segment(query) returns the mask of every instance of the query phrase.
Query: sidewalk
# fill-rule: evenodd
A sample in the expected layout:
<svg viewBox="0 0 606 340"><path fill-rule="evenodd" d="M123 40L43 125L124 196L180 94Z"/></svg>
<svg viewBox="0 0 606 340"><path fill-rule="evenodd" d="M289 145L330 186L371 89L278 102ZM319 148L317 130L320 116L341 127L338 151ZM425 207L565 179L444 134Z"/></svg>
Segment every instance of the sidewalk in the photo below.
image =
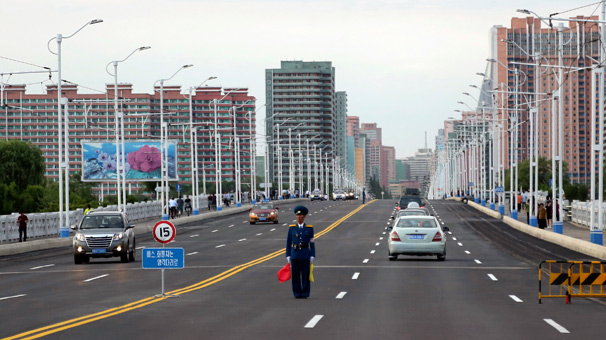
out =
<svg viewBox="0 0 606 340"><path fill-rule="evenodd" d="M34 251L64 247L70 247L72 244L73 232L70 231L70 237L60 238L46 238L32 239L25 242L20 242L4 243L0 244L0 256L14 255ZM223 206L223 211L216 211L202 210L199 215L182 217L170 220L176 227L188 223L196 222L218 217L235 214L248 211L252 204L246 204L241 207L237 207L233 205L229 207ZM136 235L151 233L155 224L161 220L160 216L157 217L139 220L132 222L136 225L134 229ZM277 205L288 203L302 201L300 200L308 201L304 197L297 199L292 199L277 201L272 201Z"/></svg>

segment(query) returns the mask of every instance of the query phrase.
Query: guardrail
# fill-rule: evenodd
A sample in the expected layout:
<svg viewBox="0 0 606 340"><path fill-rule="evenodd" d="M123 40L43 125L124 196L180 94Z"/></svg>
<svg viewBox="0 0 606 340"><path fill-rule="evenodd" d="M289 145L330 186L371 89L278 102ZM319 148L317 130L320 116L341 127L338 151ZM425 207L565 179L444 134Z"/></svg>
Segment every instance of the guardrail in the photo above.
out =
<svg viewBox="0 0 606 340"><path fill-rule="evenodd" d="M547 260L539 263L539 304L542 304L542 298L566 298L566 304L571 303L571 297L606 297L605 287L606 283L605 261L561 261ZM547 294L543 294L542 289L543 283L542 274L545 270L549 279ZM557 285L557 289L552 287ZM548 266L543 267L544 263Z"/></svg>
<svg viewBox="0 0 606 340"><path fill-rule="evenodd" d="M60 232L59 227L59 212L51 212L49 213L37 213L27 214L29 221L27 227L27 233L28 239L59 236ZM148 202L127 203L127 213L129 220L135 221L152 217L161 217L161 201L148 201ZM19 239L17 219L19 215L17 212L12 214L0 216L0 243L13 242ZM69 212L69 221L66 225L71 225L77 223L83 216L83 209L77 209ZM201 195L198 199L200 210L204 210L208 209L208 202L205 195ZM117 204L105 207L98 207L94 211L114 211L118 210Z"/></svg>

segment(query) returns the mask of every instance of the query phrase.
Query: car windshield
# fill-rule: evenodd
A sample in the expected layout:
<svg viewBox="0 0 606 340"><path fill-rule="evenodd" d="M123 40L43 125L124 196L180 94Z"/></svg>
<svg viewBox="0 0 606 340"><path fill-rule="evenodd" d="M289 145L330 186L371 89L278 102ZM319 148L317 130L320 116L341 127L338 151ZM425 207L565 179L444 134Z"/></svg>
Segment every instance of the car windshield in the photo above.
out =
<svg viewBox="0 0 606 340"><path fill-rule="evenodd" d="M342 190L338 190L334 192L337 194L342 194L346 193Z"/></svg>
<svg viewBox="0 0 606 340"><path fill-rule="evenodd" d="M315 190L314 189L313 194L321 194L321 191L319 190Z"/></svg>
<svg viewBox="0 0 606 340"><path fill-rule="evenodd" d="M253 206L253 210L265 210L274 209L273 205L269 204L256 204Z"/></svg>
<svg viewBox="0 0 606 340"><path fill-rule="evenodd" d="M121 216L85 216L82 222L80 229L90 229L109 228L113 228L122 229L124 225Z"/></svg>
<svg viewBox="0 0 606 340"><path fill-rule="evenodd" d="M426 216L425 212L421 211L412 211L402 210L399 214L399 216Z"/></svg>
<svg viewBox="0 0 606 340"><path fill-rule="evenodd" d="M435 220L425 219L399 219L397 227L402 228L436 228L437 226L435 222Z"/></svg>

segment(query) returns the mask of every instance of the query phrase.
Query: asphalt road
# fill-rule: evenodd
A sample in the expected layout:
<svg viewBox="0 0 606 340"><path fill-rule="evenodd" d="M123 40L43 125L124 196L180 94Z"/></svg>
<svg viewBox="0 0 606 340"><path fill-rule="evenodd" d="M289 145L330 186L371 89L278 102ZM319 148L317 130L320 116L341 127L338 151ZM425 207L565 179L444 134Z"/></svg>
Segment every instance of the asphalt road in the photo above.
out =
<svg viewBox="0 0 606 340"><path fill-rule="evenodd" d="M603 335L601 320L606 307L603 300L577 298L569 305L562 299L545 299L538 305L537 263L542 260L592 260L581 254L532 238L480 213L471 207L452 201L431 201L431 208L449 229L446 262L439 262L433 257L401 257L396 261L388 261L386 226L396 201L378 201L362 206L360 201L347 202L315 202L307 204L311 213L305 221L315 226L317 255L310 299L293 299L290 282L279 284L275 273L285 264L284 252L287 224L293 223L292 204L280 206L280 223L249 225L245 213L179 227L175 241L169 245L185 249L185 269L165 270L165 292L179 297L156 297L161 291L161 271L141 268L140 250L134 263L120 263L118 259L93 259L89 265L74 265L70 248L36 252L0 258L0 338L11 339L128 339L476 339L532 339L597 338ZM158 247L151 234L137 237L137 247Z"/></svg>

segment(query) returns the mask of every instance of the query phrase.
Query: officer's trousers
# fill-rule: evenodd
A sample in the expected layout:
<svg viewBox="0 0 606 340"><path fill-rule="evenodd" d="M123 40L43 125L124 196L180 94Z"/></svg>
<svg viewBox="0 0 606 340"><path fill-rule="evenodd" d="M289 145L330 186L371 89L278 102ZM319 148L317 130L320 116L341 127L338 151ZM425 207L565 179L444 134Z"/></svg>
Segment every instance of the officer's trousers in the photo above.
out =
<svg viewBox="0 0 606 340"><path fill-rule="evenodd" d="M292 283L293 293L296 298L305 297L309 297L310 293L310 283L309 279L310 273L310 267L311 263L309 259L291 259L291 279Z"/></svg>

